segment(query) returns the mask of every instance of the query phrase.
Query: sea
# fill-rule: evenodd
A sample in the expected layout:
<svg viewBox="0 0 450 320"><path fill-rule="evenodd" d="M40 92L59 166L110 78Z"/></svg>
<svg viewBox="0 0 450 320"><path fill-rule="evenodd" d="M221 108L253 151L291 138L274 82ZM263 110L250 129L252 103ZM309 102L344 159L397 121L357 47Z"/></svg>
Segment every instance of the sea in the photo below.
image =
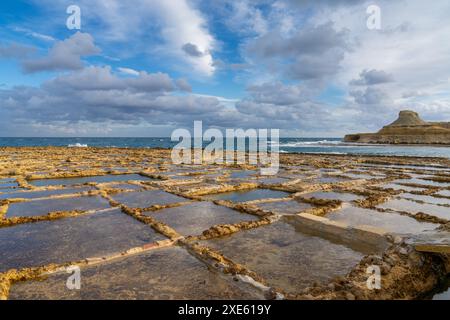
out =
<svg viewBox="0 0 450 320"><path fill-rule="evenodd" d="M412 156L417 157L437 157L450 158L450 147L446 146L379 145L342 142L342 138L319 138L280 138L278 142L273 141L269 141L270 146L277 146L280 153L298 153L331 154L366 155ZM72 138L47 138L29 137L25 138L9 137L7 138L0 138L0 147L26 147L37 146L42 147L46 146L69 147L108 147L131 148L171 148L178 144L178 141L172 141L167 137L151 137L147 138L117 137L96 137L88 138L84 137ZM203 142L204 147L211 142Z"/></svg>

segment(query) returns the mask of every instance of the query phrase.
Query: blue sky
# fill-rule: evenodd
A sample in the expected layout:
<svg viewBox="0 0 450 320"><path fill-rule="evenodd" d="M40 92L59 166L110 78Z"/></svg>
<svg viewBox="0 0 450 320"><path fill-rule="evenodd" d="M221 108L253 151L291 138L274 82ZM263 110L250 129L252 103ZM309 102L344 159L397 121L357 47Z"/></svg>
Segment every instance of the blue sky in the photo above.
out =
<svg viewBox="0 0 450 320"><path fill-rule="evenodd" d="M450 4L444 0L436 0L432 5L420 0L381 1L239 0L210 1L190 0L137 0L132 2L92 0L71 1L59 0L6 1L0 3L0 136L167 136L175 128L192 126L194 120L201 120L208 126L223 128L280 128L282 136L341 136L349 132L372 131L393 120L400 109L414 109L428 120L450 120L450 64L449 25ZM81 10L81 30L69 30L66 26L68 5L77 5ZM381 29L370 30L366 23L370 15L365 11L373 3L380 8Z"/></svg>

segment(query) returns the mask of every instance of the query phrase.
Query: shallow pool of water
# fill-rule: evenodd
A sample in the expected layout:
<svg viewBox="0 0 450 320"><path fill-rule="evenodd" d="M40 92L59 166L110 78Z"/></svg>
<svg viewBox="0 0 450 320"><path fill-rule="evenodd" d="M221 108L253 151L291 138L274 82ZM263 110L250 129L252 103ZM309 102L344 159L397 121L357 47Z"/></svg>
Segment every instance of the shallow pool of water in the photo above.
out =
<svg viewBox="0 0 450 320"><path fill-rule="evenodd" d="M432 300L450 300L450 278L448 278L446 282L443 286L444 288L444 286L448 289L445 289L435 294L432 298Z"/></svg>
<svg viewBox="0 0 450 320"><path fill-rule="evenodd" d="M406 183L415 184L433 187L449 187L450 185L449 183L445 183L437 182L430 180L426 180L418 178L412 178L410 179L401 179L393 181L393 183Z"/></svg>
<svg viewBox="0 0 450 320"><path fill-rule="evenodd" d="M259 219L255 216L254 216L236 211L225 207L216 205L210 202L194 202L194 203L178 207L164 209L154 212L146 213L157 220L166 224L174 229L183 236L194 235L201 235L202 231L204 231L215 225L224 224L233 224L245 221L254 221Z"/></svg>
<svg viewBox="0 0 450 320"><path fill-rule="evenodd" d="M35 180L29 181L30 184L36 186L42 186L65 185L71 185L82 184L90 182L99 183L129 181L142 181L155 180L150 178L136 174L127 174L123 175L113 175L95 176L87 177L71 178L51 179L47 179Z"/></svg>
<svg viewBox="0 0 450 320"><path fill-rule="evenodd" d="M256 180L258 183L267 184L281 184L289 181L288 179L280 177L266 177L264 178L259 178Z"/></svg>
<svg viewBox="0 0 450 320"><path fill-rule="evenodd" d="M108 184L106 187L106 188L111 189L116 189L131 190L138 191L136 190L141 190L142 188L141 186L127 183L114 183L112 184Z"/></svg>
<svg viewBox="0 0 450 320"><path fill-rule="evenodd" d="M419 222L416 220L407 216L403 216L399 214L383 212L379 212L375 210L360 208L352 206L349 206L330 213L327 216L330 220L342 222L352 226L365 225L376 227L384 230L390 232L402 234L414 233L420 233L426 230L432 230L438 227L440 225L423 222Z"/></svg>
<svg viewBox="0 0 450 320"><path fill-rule="evenodd" d="M261 295L249 286L243 283L234 281L231 276L227 276L211 270L203 263L191 255L185 250L179 247L157 249L138 255L129 257L95 266L82 268L82 290L68 290L66 286L67 274L54 274L44 281L30 281L18 283L12 286L9 298L13 299L82 299L86 300L97 299L157 300L162 299L172 300L177 299L260 299Z"/></svg>
<svg viewBox="0 0 450 320"><path fill-rule="evenodd" d="M267 189L254 189L250 190L244 190L222 193L209 195L205 196L206 199L211 200L227 200L235 202L243 202L257 200L275 198L281 198L288 197L290 194L286 192L279 191Z"/></svg>
<svg viewBox="0 0 450 320"><path fill-rule="evenodd" d="M230 178L233 179L241 179L248 178L257 174L257 171L253 170L244 170L240 171L234 171L230 174Z"/></svg>
<svg viewBox="0 0 450 320"><path fill-rule="evenodd" d="M71 211L78 210L83 211L98 210L110 208L108 201L99 196L83 196L85 197L80 197L56 199L48 199L14 203L10 204L6 216L7 218L16 217L25 217L46 215L51 212L62 211Z"/></svg>
<svg viewBox="0 0 450 320"><path fill-rule="evenodd" d="M0 228L0 272L13 268L32 267L46 265L52 263L60 263L76 261L86 258L99 256L126 250L130 248L165 239L165 237L155 232L151 228L116 209L109 211L51 221L46 221Z"/></svg>
<svg viewBox="0 0 450 320"><path fill-rule="evenodd" d="M388 184L383 184L378 187L380 187L384 189L390 189L408 191L408 192L415 191L424 191L428 189L406 186L394 183L386 183Z"/></svg>
<svg viewBox="0 0 450 320"><path fill-rule="evenodd" d="M328 177L324 176L326 177L320 177L313 180L317 182L318 183L336 183L345 181L349 181L350 179L345 178L341 177Z"/></svg>
<svg viewBox="0 0 450 320"><path fill-rule="evenodd" d="M313 207L309 204L295 200L288 200L286 201L277 201L262 203L257 203L257 207L265 211L269 211L279 215L290 214L296 214L311 208Z"/></svg>
<svg viewBox="0 0 450 320"><path fill-rule="evenodd" d="M411 199L414 200L421 201L432 204L449 205L450 205L450 199L443 198L430 196L426 195L417 195L415 194L405 193L400 195L401 198ZM450 212L450 206L448 209L449 209Z"/></svg>
<svg viewBox="0 0 450 320"><path fill-rule="evenodd" d="M391 209L399 211L403 211L415 214L421 212L444 219L450 220L450 208L431 204L424 204L404 199L391 199L384 203L379 205L378 207L386 209Z"/></svg>
<svg viewBox="0 0 450 320"><path fill-rule="evenodd" d="M92 189L91 187L83 187L79 188L72 188L52 190L36 191L15 192L11 193L4 194L0 194L0 200L7 199L18 199L16 198L28 199L43 198L52 196L57 195L74 194L88 191Z"/></svg>
<svg viewBox="0 0 450 320"><path fill-rule="evenodd" d="M293 226L280 221L270 225L236 233L226 237L201 242L219 251L236 262L244 265L261 276L272 286L280 288L289 293L297 293L302 289L310 286L315 282L324 284L330 281L333 277L346 275L362 258L363 254L344 246L335 244L321 238L306 235L296 230Z"/></svg>
<svg viewBox="0 0 450 320"><path fill-rule="evenodd" d="M301 197L306 198L326 199L329 200L340 200L344 202L348 202L360 199L365 199L363 198L365 197L350 193L331 192L333 191L325 192L320 192L315 192L303 194L302 193Z"/></svg>
<svg viewBox="0 0 450 320"><path fill-rule="evenodd" d="M351 179L365 179L367 180L378 179L382 178L379 176L374 176L369 174L365 174L347 173L343 173L342 175Z"/></svg>
<svg viewBox="0 0 450 320"><path fill-rule="evenodd" d="M112 196L114 200L131 208L145 208L150 207L154 205L163 205L175 203L189 201L186 199L161 190L148 190L150 191L120 193Z"/></svg>
<svg viewBox="0 0 450 320"><path fill-rule="evenodd" d="M450 197L450 190L442 190L438 192L435 194L440 195L446 197Z"/></svg>
<svg viewBox="0 0 450 320"><path fill-rule="evenodd" d="M0 190L6 189L15 188L19 186L17 182L2 182L4 183L0 183Z"/></svg>

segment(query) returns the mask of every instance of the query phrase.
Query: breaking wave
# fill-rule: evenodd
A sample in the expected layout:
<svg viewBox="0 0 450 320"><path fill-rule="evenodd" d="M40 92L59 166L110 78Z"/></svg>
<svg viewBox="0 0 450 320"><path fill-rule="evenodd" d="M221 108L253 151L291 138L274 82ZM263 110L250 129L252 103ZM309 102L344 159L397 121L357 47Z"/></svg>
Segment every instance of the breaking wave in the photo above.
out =
<svg viewBox="0 0 450 320"><path fill-rule="evenodd" d="M86 144L74 143L76 144L69 144L68 147L71 148L86 148L89 146Z"/></svg>
<svg viewBox="0 0 450 320"><path fill-rule="evenodd" d="M301 147L322 146L333 146L342 145L344 144L340 141L332 140L319 140L315 141L296 141L281 143L278 144L278 147L289 147L293 148L297 147ZM276 142L272 141L271 142L272 145L276 145Z"/></svg>

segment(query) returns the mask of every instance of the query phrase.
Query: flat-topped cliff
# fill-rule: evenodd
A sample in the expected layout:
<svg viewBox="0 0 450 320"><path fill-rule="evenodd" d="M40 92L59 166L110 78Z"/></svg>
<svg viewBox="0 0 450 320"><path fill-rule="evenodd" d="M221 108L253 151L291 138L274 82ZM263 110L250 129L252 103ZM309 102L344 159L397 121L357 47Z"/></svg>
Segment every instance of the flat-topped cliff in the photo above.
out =
<svg viewBox="0 0 450 320"><path fill-rule="evenodd" d="M427 122L421 119L417 113L413 111L405 110L404 111L400 111L398 119L390 124L385 126L376 133L362 133L345 135L344 142L376 143L381 144L435 144L450 145L450 122Z"/></svg>

